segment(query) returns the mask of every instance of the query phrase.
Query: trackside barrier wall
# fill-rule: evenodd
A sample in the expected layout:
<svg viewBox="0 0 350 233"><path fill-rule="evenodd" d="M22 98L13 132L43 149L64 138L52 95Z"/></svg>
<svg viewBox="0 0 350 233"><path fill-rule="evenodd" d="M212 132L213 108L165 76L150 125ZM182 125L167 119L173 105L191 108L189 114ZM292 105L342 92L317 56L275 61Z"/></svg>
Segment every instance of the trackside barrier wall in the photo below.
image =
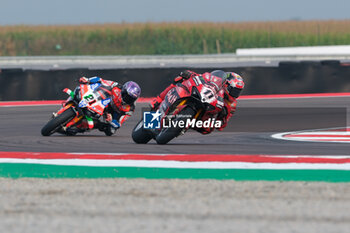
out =
<svg viewBox="0 0 350 233"><path fill-rule="evenodd" d="M134 69L103 69L99 70L79 69L55 70L46 71L40 70L4 69L0 71L0 101L25 100L48 100L65 99L66 95L61 91L66 87L73 89L77 84L79 77L84 76L88 77L95 76L100 76L101 78L113 80L123 83L129 80L139 83L142 89L142 97L148 97L157 96L173 79L179 72L190 67L180 67L178 68L156 68ZM242 75L246 83L246 87L243 94L247 95L254 94L282 94L305 93L342 92L350 92L350 67L346 64L342 64L338 61L308 62L280 62L279 67L246 67L224 68L225 71L233 71ZM209 70L200 68L201 69L192 69L200 74Z"/></svg>

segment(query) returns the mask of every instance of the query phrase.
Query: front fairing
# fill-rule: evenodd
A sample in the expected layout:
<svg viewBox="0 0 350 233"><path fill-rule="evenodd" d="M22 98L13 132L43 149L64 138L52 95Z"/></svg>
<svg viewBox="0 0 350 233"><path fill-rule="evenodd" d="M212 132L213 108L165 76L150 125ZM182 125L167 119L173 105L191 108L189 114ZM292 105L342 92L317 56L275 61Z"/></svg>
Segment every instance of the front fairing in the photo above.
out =
<svg viewBox="0 0 350 233"><path fill-rule="evenodd" d="M197 119L208 118L216 118L217 114L221 111L224 105L223 100L223 92L218 91L215 86L205 82L204 80L197 80L195 81L190 79L180 84L178 84L168 92L161 104L159 108L161 115L162 122L165 117L173 116L182 110L185 106L189 106L195 110L199 114L195 114Z"/></svg>
<svg viewBox="0 0 350 233"><path fill-rule="evenodd" d="M84 84L81 84L79 88L79 94L77 97L79 102L78 105L81 108L87 110L86 114L97 118L103 115L105 108L110 104L111 100L111 98L107 92L100 88L101 84L99 83L96 83L88 85Z"/></svg>

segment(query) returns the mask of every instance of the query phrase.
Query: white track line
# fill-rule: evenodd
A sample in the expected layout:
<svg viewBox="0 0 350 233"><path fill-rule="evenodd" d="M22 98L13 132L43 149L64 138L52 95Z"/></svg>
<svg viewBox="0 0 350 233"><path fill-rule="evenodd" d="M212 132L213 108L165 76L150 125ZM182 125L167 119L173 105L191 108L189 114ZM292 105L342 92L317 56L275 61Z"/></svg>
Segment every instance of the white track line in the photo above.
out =
<svg viewBox="0 0 350 233"><path fill-rule="evenodd" d="M52 165L75 166L104 167L137 167L160 168L172 168L207 169L288 169L286 170L294 169L298 170L305 169L316 169L339 170L350 170L350 163L275 163L264 163L242 162L184 162L180 161L140 160L107 160L85 159L9 159L5 158L0 160L0 163L14 163L37 164Z"/></svg>
<svg viewBox="0 0 350 233"><path fill-rule="evenodd" d="M349 129L348 125L347 127L331 128L320 129L310 130L296 131L280 133L275 134L271 135L271 137L276 139L283 140L295 141L312 142L317 142L336 143L350 143L350 141L346 141L344 140L349 139L348 134L350 137L350 131L333 131L331 130L340 129ZM288 138L288 135L301 135L306 137L297 137L289 136ZM319 137L307 137L307 135L319 135ZM339 135L339 137L327 137L327 135L330 135L335 136Z"/></svg>

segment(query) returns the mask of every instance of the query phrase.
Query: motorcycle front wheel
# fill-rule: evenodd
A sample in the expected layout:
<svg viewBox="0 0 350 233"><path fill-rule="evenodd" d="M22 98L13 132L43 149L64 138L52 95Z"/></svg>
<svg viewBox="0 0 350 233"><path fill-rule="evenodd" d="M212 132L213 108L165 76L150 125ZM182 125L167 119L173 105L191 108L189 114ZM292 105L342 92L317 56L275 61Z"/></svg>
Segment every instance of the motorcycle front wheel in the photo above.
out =
<svg viewBox="0 0 350 233"><path fill-rule="evenodd" d="M149 142L152 138L152 134L144 129L143 126L143 120L140 120L133 130L132 133L132 138L135 143L141 144L145 144Z"/></svg>
<svg viewBox="0 0 350 233"><path fill-rule="evenodd" d="M170 141L176 137L180 135L180 134L183 129L179 127L171 127L169 128L165 128L158 134L156 138L156 142L159 144L166 144ZM195 115L196 112L190 107L185 107L179 114L178 112L179 117L175 117L175 121L179 121L182 120L186 123L187 119L192 119Z"/></svg>
<svg viewBox="0 0 350 233"><path fill-rule="evenodd" d="M76 115L75 111L71 108L68 108L68 109L52 119L42 128L41 133L44 136L49 136L58 131L61 127L65 125L75 117Z"/></svg>

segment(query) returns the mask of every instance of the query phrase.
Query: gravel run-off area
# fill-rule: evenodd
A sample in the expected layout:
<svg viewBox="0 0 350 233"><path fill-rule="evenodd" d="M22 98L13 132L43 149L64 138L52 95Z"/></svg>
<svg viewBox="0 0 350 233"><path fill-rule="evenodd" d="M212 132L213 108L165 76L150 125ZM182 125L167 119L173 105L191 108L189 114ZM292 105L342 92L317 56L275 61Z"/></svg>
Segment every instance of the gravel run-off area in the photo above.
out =
<svg viewBox="0 0 350 233"><path fill-rule="evenodd" d="M161 180L133 179L33 179L29 178L15 179L0 178L0 232L122 232L269 232L350 232L350 183L286 182L262 182L258 181L240 182L229 180L222 181L216 180L195 180L165 179Z"/></svg>

